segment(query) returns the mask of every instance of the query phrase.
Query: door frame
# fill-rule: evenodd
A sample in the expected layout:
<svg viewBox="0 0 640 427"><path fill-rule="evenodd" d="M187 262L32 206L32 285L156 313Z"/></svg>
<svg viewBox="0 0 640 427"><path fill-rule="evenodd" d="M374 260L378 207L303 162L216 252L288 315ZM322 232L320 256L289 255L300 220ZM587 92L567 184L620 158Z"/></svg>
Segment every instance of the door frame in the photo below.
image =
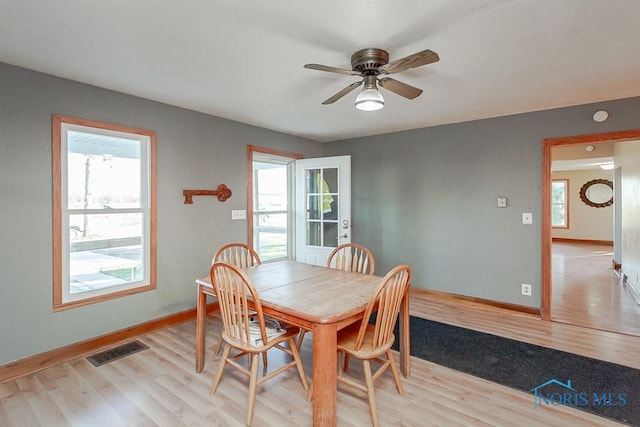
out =
<svg viewBox="0 0 640 427"><path fill-rule="evenodd" d="M552 177L551 168L553 147L570 145L621 142L640 139L640 129L620 131L543 139L542 144L543 148L542 159L542 255L541 292L541 316L543 320L552 320L552 242L551 195Z"/></svg>
<svg viewBox="0 0 640 427"><path fill-rule="evenodd" d="M253 194L253 157L254 153L258 153L272 155L289 158L296 160L304 158L303 154L256 146L249 144L247 146L247 244L253 249L253 221L254 217ZM295 224L293 224L292 232L295 232ZM289 209L293 209L295 208L289 205Z"/></svg>

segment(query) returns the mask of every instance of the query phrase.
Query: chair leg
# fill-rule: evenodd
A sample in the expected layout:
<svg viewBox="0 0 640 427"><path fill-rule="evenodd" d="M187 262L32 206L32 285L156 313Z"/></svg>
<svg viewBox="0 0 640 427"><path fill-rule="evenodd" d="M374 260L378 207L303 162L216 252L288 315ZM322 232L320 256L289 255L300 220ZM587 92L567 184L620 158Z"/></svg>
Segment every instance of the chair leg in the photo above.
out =
<svg viewBox="0 0 640 427"><path fill-rule="evenodd" d="M218 356L219 353L223 342L223 339L221 335L220 335L214 348L213 354L215 355L213 356Z"/></svg>
<svg viewBox="0 0 640 427"><path fill-rule="evenodd" d="M389 358L390 364L390 365L392 372L396 385L397 390L400 395L404 395L404 392L399 373L393 357L392 351L390 349L386 352L388 360Z"/></svg>
<svg viewBox="0 0 640 427"><path fill-rule="evenodd" d="M231 350L231 346L225 345L222 357L219 362L219 363L214 381L211 387L210 394L213 395L216 391L225 367L227 361L227 357L228 357Z"/></svg>
<svg viewBox="0 0 640 427"><path fill-rule="evenodd" d="M251 372L249 388L248 404L247 413L247 419L246 423L249 427L252 423L252 419L256 393L258 377L258 368L259 364L258 353L252 353L251 356Z"/></svg>
<svg viewBox="0 0 640 427"><path fill-rule="evenodd" d="M264 376L267 372L268 364L268 359L267 352L263 352L262 354L263 358L263 374ZM251 369L253 361L252 354L247 354L248 359L248 363L249 369Z"/></svg>
<svg viewBox="0 0 640 427"><path fill-rule="evenodd" d="M306 330L302 329L301 329L299 333L297 344L298 349L300 349L303 342L304 337L306 333Z"/></svg>
<svg viewBox="0 0 640 427"><path fill-rule="evenodd" d="M346 372L348 371L350 356L350 354L345 352L343 367L343 371Z"/></svg>
<svg viewBox="0 0 640 427"><path fill-rule="evenodd" d="M370 411L373 426L378 427L379 425L374 389L374 384L372 376L371 369L370 361L364 358L363 362L363 366L368 397L369 401Z"/></svg>
<svg viewBox="0 0 640 427"><path fill-rule="evenodd" d="M292 353L301 382L305 391L308 391L309 387L304 370L302 363L295 340L295 337L292 337L288 342Z"/></svg>
<svg viewBox="0 0 640 427"><path fill-rule="evenodd" d="M307 395L306 398L308 402L311 402L313 397L313 382L311 382L307 391Z"/></svg>

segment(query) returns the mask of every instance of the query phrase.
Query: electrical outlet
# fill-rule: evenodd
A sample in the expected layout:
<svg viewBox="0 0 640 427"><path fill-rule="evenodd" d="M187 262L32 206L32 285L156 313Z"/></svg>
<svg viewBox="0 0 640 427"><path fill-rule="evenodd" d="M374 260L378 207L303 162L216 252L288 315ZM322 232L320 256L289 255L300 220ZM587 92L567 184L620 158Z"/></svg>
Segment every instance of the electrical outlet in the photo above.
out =
<svg viewBox="0 0 640 427"><path fill-rule="evenodd" d="M532 296L532 285L530 284L524 284L524 282L521 286L521 291L522 295L527 296Z"/></svg>

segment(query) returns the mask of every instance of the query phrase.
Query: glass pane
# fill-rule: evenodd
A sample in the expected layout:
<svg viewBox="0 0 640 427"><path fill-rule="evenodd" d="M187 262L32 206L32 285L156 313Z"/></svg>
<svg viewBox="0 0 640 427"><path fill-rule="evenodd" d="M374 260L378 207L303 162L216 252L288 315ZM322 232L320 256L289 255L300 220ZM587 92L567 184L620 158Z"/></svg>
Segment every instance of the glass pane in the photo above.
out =
<svg viewBox="0 0 640 427"><path fill-rule="evenodd" d="M566 183L563 181L552 182L552 203L564 203L566 196Z"/></svg>
<svg viewBox="0 0 640 427"><path fill-rule="evenodd" d="M143 213L129 213L127 214L108 214L70 215L70 293L75 294L103 288L121 285L142 280L144 276L143 265L143 256L141 247L143 231Z"/></svg>
<svg viewBox="0 0 640 427"><path fill-rule="evenodd" d="M320 197L322 196L316 195L310 195L306 197L308 201L307 208L307 219L314 220L319 220L322 218L321 213L321 208Z"/></svg>
<svg viewBox="0 0 640 427"><path fill-rule="evenodd" d="M323 222L324 232L324 247L336 247L338 243L337 234L338 230L337 223Z"/></svg>
<svg viewBox="0 0 640 427"><path fill-rule="evenodd" d="M254 162L254 180L255 178L254 191L256 194L255 210L259 211L272 210L287 210L288 206L287 199L287 166L285 165Z"/></svg>
<svg viewBox="0 0 640 427"><path fill-rule="evenodd" d="M338 215L338 201L337 197L325 194L321 197L323 197L323 219L326 220L337 221Z"/></svg>
<svg viewBox="0 0 640 427"><path fill-rule="evenodd" d="M68 209L76 209L141 208L141 142L127 139L70 130L67 134L67 144L68 150L67 163Z"/></svg>
<svg viewBox="0 0 640 427"><path fill-rule="evenodd" d="M566 219L565 206L562 204L552 204L552 226L566 226Z"/></svg>
<svg viewBox="0 0 640 427"><path fill-rule="evenodd" d="M287 221L288 215L285 213L281 214L255 214L254 229L254 247L257 251L262 261L280 258L285 258L288 256L287 245Z"/></svg>
<svg viewBox="0 0 640 427"><path fill-rule="evenodd" d="M321 169L307 169L306 172L306 178L305 176L306 184L306 194L313 193L321 193Z"/></svg>
<svg viewBox="0 0 640 427"><path fill-rule="evenodd" d="M338 168L327 168L323 169L323 173L324 185L323 192L337 194L338 192Z"/></svg>
<svg viewBox="0 0 640 427"><path fill-rule="evenodd" d="M307 245L312 246L321 246L322 241L321 230L321 222L307 222Z"/></svg>
<svg viewBox="0 0 640 427"><path fill-rule="evenodd" d="M277 162L270 158L263 161L254 158L253 164L253 188L254 210L253 233L253 246L263 261L288 258L289 254L289 215L288 211L289 201L289 170L288 161Z"/></svg>

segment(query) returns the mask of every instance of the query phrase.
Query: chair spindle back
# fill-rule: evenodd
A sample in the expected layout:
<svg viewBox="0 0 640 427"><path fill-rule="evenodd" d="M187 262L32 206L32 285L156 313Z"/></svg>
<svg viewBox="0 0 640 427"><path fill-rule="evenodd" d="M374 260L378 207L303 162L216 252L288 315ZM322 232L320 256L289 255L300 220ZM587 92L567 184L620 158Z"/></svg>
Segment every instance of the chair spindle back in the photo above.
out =
<svg viewBox="0 0 640 427"><path fill-rule="evenodd" d="M330 254L327 260L327 267L350 272L353 272L374 275L375 261L371 252L365 247L361 245L353 243L348 243L336 247Z"/></svg>

